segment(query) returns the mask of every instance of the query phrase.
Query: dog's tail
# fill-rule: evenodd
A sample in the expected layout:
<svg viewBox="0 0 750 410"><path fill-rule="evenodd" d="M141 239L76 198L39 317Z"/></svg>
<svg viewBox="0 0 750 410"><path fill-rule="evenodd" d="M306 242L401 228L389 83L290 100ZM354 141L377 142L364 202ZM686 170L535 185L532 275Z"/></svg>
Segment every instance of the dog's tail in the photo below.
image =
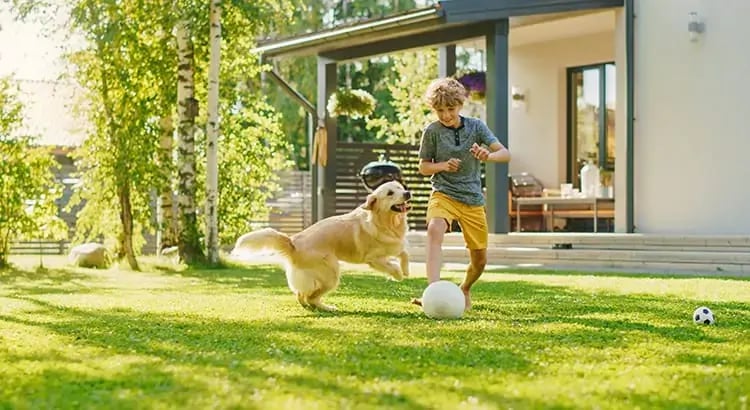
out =
<svg viewBox="0 0 750 410"><path fill-rule="evenodd" d="M285 258L289 258L294 251L294 246L289 236L274 229L270 228L265 228L260 230L254 231L243 235L238 238L231 254L237 256L246 253L252 253L265 250L269 250Z"/></svg>

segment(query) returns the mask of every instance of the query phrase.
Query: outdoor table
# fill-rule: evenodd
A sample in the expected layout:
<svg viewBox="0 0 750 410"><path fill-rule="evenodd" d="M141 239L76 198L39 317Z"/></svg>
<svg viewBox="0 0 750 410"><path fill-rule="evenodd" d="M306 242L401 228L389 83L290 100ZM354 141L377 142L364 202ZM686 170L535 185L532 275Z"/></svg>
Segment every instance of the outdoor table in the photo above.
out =
<svg viewBox="0 0 750 410"><path fill-rule="evenodd" d="M554 207L560 205L587 205L593 207L593 231L598 232L598 212L600 203L614 203L614 198L579 197L561 197L549 196L547 197L519 197L515 198L516 204L516 231L520 232L521 222L521 215L520 211L522 205L544 205L549 211L554 222Z"/></svg>

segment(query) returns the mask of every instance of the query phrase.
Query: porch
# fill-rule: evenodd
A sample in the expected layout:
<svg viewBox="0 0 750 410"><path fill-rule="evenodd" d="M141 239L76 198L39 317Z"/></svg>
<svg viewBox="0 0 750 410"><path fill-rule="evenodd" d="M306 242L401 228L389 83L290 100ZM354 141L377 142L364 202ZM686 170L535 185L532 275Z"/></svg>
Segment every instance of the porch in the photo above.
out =
<svg viewBox="0 0 750 410"><path fill-rule="evenodd" d="M509 173L532 172L551 188L567 181L577 186L581 160L594 159L609 170L614 170L614 111L609 109L615 93L598 92L599 99L590 100L587 84L604 84L608 90L615 85L606 82L603 74L599 81L585 81L583 72L565 70L600 65L602 72L625 66L623 0L601 0L552 2L541 0L522 2L472 0L468 1L439 1L432 7L284 39L269 41L252 50L267 60L315 54L318 59L318 88L316 105L305 101L276 73L270 76L306 108L311 121L326 131L325 156L331 166L312 166L312 219L317 220L339 213L340 193L351 189L339 183L353 175L339 175L338 145L343 144L337 133L337 120L327 115L325 108L327 98L337 89L337 64L408 50L429 47L439 48L439 76L455 75L457 67L456 47L482 49L482 69L486 74L486 89L484 105L477 113L468 108L467 114L482 117L497 136L514 153L511 164L487 164L485 177L490 232L501 233L512 231L512 202L507 200ZM616 159L619 163L615 205L609 213L619 232L633 232L631 168L622 154ZM616 94L622 108L628 93L624 75L617 75ZM624 108L617 112L618 134L622 143L628 131ZM587 116L581 118L566 112L577 95L583 103L579 114ZM588 219L589 210L573 209L568 220ZM569 136L572 126L587 128L595 124L598 130Z"/></svg>

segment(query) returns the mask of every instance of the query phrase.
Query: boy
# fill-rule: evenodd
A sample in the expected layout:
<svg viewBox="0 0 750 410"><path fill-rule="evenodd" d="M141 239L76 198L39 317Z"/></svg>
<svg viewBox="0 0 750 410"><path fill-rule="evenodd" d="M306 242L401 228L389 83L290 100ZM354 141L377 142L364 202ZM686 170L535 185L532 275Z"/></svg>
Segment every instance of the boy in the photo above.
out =
<svg viewBox="0 0 750 410"><path fill-rule="evenodd" d="M460 286L466 298L466 310L471 308L470 289L483 272L487 261L488 228L480 176L480 161L506 162L510 161L510 152L497 139L484 122L475 118L463 117L459 114L467 95L467 90L454 78L442 78L431 82L424 96L438 119L426 127L422 136L419 154L420 159L419 170L422 175L430 176L433 190L428 203L426 265L428 284L439 280L442 261L442 242L454 219L459 223L466 245L470 252L470 262L463 281ZM413 303L421 305L420 299L414 299Z"/></svg>

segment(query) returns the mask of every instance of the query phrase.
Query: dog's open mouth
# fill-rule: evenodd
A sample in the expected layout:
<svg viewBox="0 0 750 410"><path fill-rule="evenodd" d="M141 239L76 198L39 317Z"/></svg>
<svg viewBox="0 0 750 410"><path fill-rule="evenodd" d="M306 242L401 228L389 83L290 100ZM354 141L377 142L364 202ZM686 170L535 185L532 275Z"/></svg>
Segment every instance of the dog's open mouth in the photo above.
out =
<svg viewBox="0 0 750 410"><path fill-rule="evenodd" d="M404 202L404 203L392 205L390 209L395 212L403 213L408 212L411 208L411 206L409 202Z"/></svg>

